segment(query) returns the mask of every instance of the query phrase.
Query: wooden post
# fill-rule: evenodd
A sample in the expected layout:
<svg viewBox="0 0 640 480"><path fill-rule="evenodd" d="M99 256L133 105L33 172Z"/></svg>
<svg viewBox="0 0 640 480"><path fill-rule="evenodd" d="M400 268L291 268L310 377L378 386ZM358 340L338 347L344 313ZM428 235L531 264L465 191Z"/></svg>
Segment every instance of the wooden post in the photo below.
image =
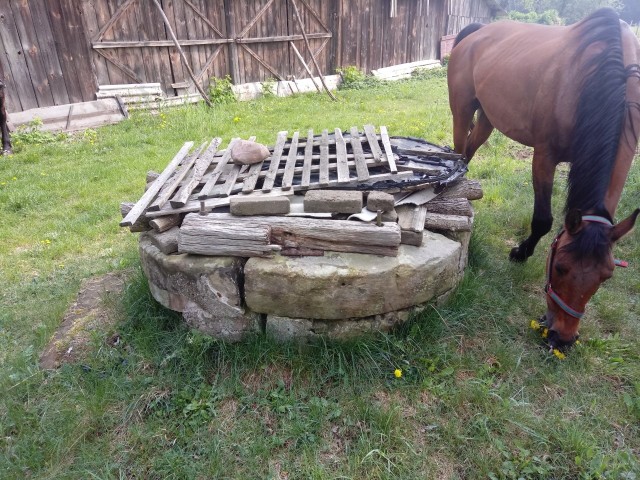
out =
<svg viewBox="0 0 640 480"><path fill-rule="evenodd" d="M212 105L207 95L204 91L200 85L193 72L190 66L185 54L180 45L171 26L169 21L164 12L158 0L153 0L161 15L168 31L174 43L180 54L186 68L194 84L204 100L209 107L213 106Z"/></svg>
<svg viewBox="0 0 640 480"><path fill-rule="evenodd" d="M321 82L327 93L334 101L337 101L336 97L333 95L327 86L322 73L320 69L316 59L310 46L308 38L305 30L304 25L300 16L295 0L290 0L292 4L296 18L300 27L305 43L310 54L315 67L317 71L320 78Z"/></svg>
<svg viewBox="0 0 640 480"><path fill-rule="evenodd" d="M298 50L292 40L291 42L289 42L299 60L300 60L305 69L309 75L318 92L321 93L322 91L320 87L316 82L311 71ZM294 76L294 80L295 82L295 78Z"/></svg>

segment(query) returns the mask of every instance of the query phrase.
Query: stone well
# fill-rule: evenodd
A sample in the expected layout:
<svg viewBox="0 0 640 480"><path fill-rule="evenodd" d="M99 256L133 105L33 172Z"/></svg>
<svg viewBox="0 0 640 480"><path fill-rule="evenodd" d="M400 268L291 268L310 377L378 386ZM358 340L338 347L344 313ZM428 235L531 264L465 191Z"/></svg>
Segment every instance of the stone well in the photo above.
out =
<svg viewBox="0 0 640 480"><path fill-rule="evenodd" d="M438 302L454 290L462 276L466 262L470 232L449 232L446 236L425 230L422 246L400 245L398 257L385 257L376 255L327 252L321 257L289 257L278 255L268 258L215 257L186 254L164 254L154 245L152 233L141 233L139 244L141 262L154 298L167 308L181 312L188 325L212 336L229 341L240 341L248 335L265 332L279 339L311 340L320 336L333 339L347 338L374 331L386 331L407 320L412 312L421 309L430 302Z"/></svg>

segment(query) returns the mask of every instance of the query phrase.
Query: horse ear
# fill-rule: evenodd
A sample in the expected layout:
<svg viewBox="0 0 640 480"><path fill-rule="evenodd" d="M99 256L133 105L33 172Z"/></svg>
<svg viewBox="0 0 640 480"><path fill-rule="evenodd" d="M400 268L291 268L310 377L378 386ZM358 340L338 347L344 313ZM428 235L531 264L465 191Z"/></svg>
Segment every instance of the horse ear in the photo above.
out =
<svg viewBox="0 0 640 480"><path fill-rule="evenodd" d="M582 223L582 214L581 210L577 209L570 209L565 218L565 227L569 234L574 235L578 232L581 227Z"/></svg>
<svg viewBox="0 0 640 480"><path fill-rule="evenodd" d="M611 233L611 239L613 243L615 243L624 236L630 232L633 228L635 224L637 218L640 213L640 209L636 209L631 215L614 226Z"/></svg>

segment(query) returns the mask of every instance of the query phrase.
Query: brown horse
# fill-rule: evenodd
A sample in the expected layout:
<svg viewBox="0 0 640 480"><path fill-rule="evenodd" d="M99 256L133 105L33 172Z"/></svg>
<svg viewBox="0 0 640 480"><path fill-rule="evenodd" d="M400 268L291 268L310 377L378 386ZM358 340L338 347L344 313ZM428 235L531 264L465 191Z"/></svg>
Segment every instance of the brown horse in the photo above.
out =
<svg viewBox="0 0 640 480"><path fill-rule="evenodd" d="M12 154L12 148L10 140L10 136L7 124L7 117L5 105L5 84L0 79L0 129L2 137L2 154Z"/></svg>
<svg viewBox="0 0 640 480"><path fill-rule="evenodd" d="M572 167L569 175L564 227L553 243L547 266L547 311L545 320L549 330L549 343L554 348L565 348L575 343L580 318L589 299L614 271L613 245L633 228L640 209L615 226L613 220L634 155L640 130L640 44L630 28L610 9L600 9L580 22L570 26L549 26L503 21L487 25L473 24L462 30L456 39L448 67L449 96L453 119L455 152L464 154L469 161L495 128L512 139L534 148L532 168L535 197L530 236L511 251L510 259L522 262L532 255L536 244L552 227L551 195L555 169L559 162L570 162Z"/></svg>

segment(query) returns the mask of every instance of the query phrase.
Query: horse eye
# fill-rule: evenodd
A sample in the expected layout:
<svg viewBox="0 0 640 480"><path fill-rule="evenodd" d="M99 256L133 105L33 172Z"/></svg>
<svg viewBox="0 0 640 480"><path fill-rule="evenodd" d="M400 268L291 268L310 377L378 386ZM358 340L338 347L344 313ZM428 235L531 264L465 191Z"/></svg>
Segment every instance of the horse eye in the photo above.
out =
<svg viewBox="0 0 640 480"><path fill-rule="evenodd" d="M568 270L564 265L560 264L556 264L554 268L555 268L556 273L559 275L565 275L568 271Z"/></svg>

